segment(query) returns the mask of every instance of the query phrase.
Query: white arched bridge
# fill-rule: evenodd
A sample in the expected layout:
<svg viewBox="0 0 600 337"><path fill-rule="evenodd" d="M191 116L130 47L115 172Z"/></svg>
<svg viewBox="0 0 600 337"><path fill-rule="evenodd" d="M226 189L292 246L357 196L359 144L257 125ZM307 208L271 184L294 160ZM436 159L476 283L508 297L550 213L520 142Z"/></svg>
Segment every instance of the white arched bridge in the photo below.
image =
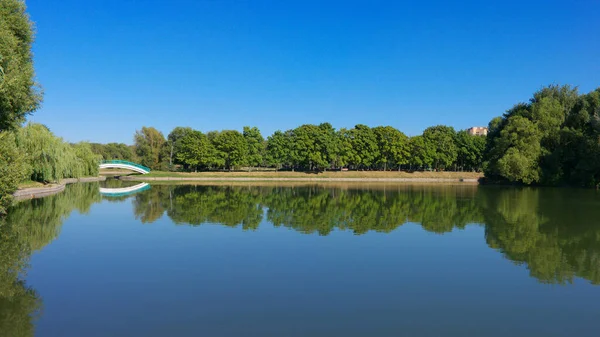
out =
<svg viewBox="0 0 600 337"><path fill-rule="evenodd" d="M143 174L150 173L150 168L146 167L142 165L127 161L123 160L105 160L100 162L100 169L113 168L125 169L137 172Z"/></svg>

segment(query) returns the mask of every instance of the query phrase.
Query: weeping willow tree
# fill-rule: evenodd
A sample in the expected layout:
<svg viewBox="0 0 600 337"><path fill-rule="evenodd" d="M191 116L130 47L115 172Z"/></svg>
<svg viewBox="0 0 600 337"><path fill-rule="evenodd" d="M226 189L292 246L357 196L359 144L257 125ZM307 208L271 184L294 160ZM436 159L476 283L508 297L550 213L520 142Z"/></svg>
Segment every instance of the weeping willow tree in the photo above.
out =
<svg viewBox="0 0 600 337"><path fill-rule="evenodd" d="M76 178L86 176L96 176L98 173L98 157L92 152L90 144L85 143L81 143L73 145L66 142L61 138L55 136L45 125L30 123L19 130L17 137L17 145L26 156L31 166L31 180L43 182L55 182L65 178Z"/></svg>
<svg viewBox="0 0 600 337"><path fill-rule="evenodd" d="M26 178L30 173L30 166L27 161L25 155L17 148L14 134L11 132L0 132L0 216L5 213L6 209L12 202L12 191L16 190L18 183Z"/></svg>

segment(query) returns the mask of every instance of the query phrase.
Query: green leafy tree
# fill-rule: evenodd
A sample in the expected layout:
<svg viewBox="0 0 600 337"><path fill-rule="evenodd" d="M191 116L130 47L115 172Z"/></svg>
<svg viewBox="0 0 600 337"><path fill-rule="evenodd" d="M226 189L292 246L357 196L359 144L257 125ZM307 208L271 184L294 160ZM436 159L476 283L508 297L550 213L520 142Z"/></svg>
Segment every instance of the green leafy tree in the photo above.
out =
<svg viewBox="0 0 600 337"><path fill-rule="evenodd" d="M296 164L302 168L307 170L322 169L326 169L330 163L328 155L328 135L326 126L322 127L310 124L305 124L293 130L292 135L293 153Z"/></svg>
<svg viewBox="0 0 600 337"><path fill-rule="evenodd" d="M202 132L194 130L180 140L180 144L178 146L177 160L192 168L196 171L200 168L204 167L209 168L215 166L221 165L223 164L217 153L217 152L214 146Z"/></svg>
<svg viewBox="0 0 600 337"><path fill-rule="evenodd" d="M348 139L352 148L352 152L350 162L357 168L369 168L376 163L380 155L377 139L377 137L372 129L365 125L359 124L349 131L349 135Z"/></svg>
<svg viewBox="0 0 600 337"><path fill-rule="evenodd" d="M11 202L12 193L16 190L19 182L28 174L26 156L16 146L15 136L7 133L17 128L24 122L27 115L33 113L40 105L42 98L42 94L39 86L36 82L31 47L34 39L33 24L30 20L23 1L15 0L2 0L0 4L0 215L4 213L5 209Z"/></svg>
<svg viewBox="0 0 600 337"><path fill-rule="evenodd" d="M265 141L258 128L254 127L244 126L243 129L243 135L246 141L248 149L247 152L247 164L252 167L258 167L263 165L264 159L265 145Z"/></svg>
<svg viewBox="0 0 600 337"><path fill-rule="evenodd" d="M458 155L457 156L457 165L462 169L479 171L482 169L483 161L483 155L486 144L486 136L470 135L467 131L463 130L456 133L456 143Z"/></svg>
<svg viewBox="0 0 600 337"><path fill-rule="evenodd" d="M356 151L353 146L353 140L354 134L351 129L342 128L338 130L336 137L337 151L337 155L335 159L336 163L341 167L348 167L355 164L355 159L357 155Z"/></svg>
<svg viewBox="0 0 600 337"><path fill-rule="evenodd" d="M268 165L273 166L277 169L281 169L285 165L290 165L291 161L291 138L288 134L281 131L277 129L272 135L267 138L266 153L266 161Z"/></svg>
<svg viewBox="0 0 600 337"><path fill-rule="evenodd" d="M491 164L488 169L488 174L500 176L512 182L521 182L527 184L538 182L540 177L539 160L541 153L540 141L541 137L535 124L528 119L517 114L509 119L506 125L495 140L494 151L499 152L499 159Z"/></svg>
<svg viewBox="0 0 600 337"><path fill-rule="evenodd" d="M137 131L134 136L134 141L137 155L139 158L141 164L149 167L152 169L160 169L162 160L161 153L166 142L162 133L153 127L142 127L142 129Z"/></svg>
<svg viewBox="0 0 600 337"><path fill-rule="evenodd" d="M382 167L384 171L389 168L403 165L408 163L409 159L409 150L408 137L398 130L390 126L379 126L372 129L376 137L380 155L377 159L377 163Z"/></svg>
<svg viewBox="0 0 600 337"><path fill-rule="evenodd" d="M430 142L427 142L423 136L414 136L409 139L409 150L410 156L409 163L411 166L411 168L427 168L431 167L434 161L435 154L435 150Z"/></svg>
<svg viewBox="0 0 600 337"><path fill-rule="evenodd" d="M323 167L325 168L338 168L342 166L340 158L342 147L341 139L338 132L335 129L330 123L322 123L318 126L320 130L320 142L325 153L324 157L325 157L328 162L329 163Z"/></svg>
<svg viewBox="0 0 600 337"><path fill-rule="evenodd" d="M221 158L225 168L229 170L245 165L247 162L248 149L246 141L242 133L235 130L225 130L218 133L214 138L213 143L218 152L218 156Z"/></svg>
<svg viewBox="0 0 600 337"><path fill-rule="evenodd" d="M2 71L2 79L0 83L0 132L14 129L24 122L27 115L35 111L41 103L42 95L39 86L35 81L35 75L31 47L34 39L33 26L26 11L26 7L23 1L15 0L1 0L0 5L0 67Z"/></svg>
<svg viewBox="0 0 600 337"><path fill-rule="evenodd" d="M433 162L433 166L437 169L449 169L456 161L458 154L457 147L455 143L456 132L452 127L441 125L430 127L423 132L423 139L434 149Z"/></svg>
<svg viewBox="0 0 600 337"><path fill-rule="evenodd" d="M182 140L188 135L194 131L191 127L175 127L169 134L167 137L167 144L166 142L168 156L169 160L169 164L170 168L173 164L180 164L184 162L178 161L178 154L180 153L182 145Z"/></svg>
<svg viewBox="0 0 600 337"><path fill-rule="evenodd" d="M103 158L107 160L122 160L133 161L133 152L131 148L127 145L123 143L109 143L104 146L104 154Z"/></svg>
<svg viewBox="0 0 600 337"><path fill-rule="evenodd" d="M486 176L493 180L554 185L567 183L582 186L598 186L600 182L600 160L596 159L599 153L599 134L595 126L600 114L600 90L598 89L585 95L578 95L577 87L552 85L544 88L535 93L529 103L519 103L500 117L491 122L484 156L486 160L484 164Z"/></svg>

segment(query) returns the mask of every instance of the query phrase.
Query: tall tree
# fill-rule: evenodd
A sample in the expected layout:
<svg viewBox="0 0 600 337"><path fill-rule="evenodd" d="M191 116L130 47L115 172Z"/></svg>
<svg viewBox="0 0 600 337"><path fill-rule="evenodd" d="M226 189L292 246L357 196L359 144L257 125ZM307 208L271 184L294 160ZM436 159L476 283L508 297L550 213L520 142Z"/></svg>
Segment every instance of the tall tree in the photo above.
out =
<svg viewBox="0 0 600 337"><path fill-rule="evenodd" d="M305 124L293 130L292 140L294 147L294 154L298 165L307 170L320 169L326 169L329 164L329 160L327 156L327 144L326 127L321 128L318 126L310 124Z"/></svg>
<svg viewBox="0 0 600 337"><path fill-rule="evenodd" d="M456 131L452 127L441 125L430 127L423 132L424 140L432 146L434 150L433 166L437 169L448 169L455 163L458 154L455 142Z"/></svg>
<svg viewBox="0 0 600 337"><path fill-rule="evenodd" d="M290 142L291 138L281 131L277 130L272 135L268 137L267 141L266 150L266 161L268 165L273 166L277 169L281 169L283 165L289 165L290 161L290 156L291 146Z"/></svg>
<svg viewBox="0 0 600 337"><path fill-rule="evenodd" d="M169 161L169 166L179 162L177 162L178 154L181 150L181 143L182 139L186 137L186 136L194 131L191 127L175 127L169 134L167 138L167 150Z"/></svg>
<svg viewBox="0 0 600 337"><path fill-rule="evenodd" d="M408 163L409 154L408 137L398 130L390 126L379 126L372 129L375 134L380 155L377 159L377 163L382 167L384 171L391 167L400 166Z"/></svg>
<svg viewBox="0 0 600 337"><path fill-rule="evenodd" d="M36 82L31 47L34 39L33 24L30 20L23 1L15 0L1 0L0 5L0 214L4 212L5 208L12 203L12 194L17 188L18 184L24 177L29 175L25 168L27 164L25 154L18 149L15 139L15 135L10 135L5 132L15 129L24 122L27 115L33 113L40 105L42 98L40 87Z"/></svg>
<svg viewBox="0 0 600 337"><path fill-rule="evenodd" d="M34 39L33 26L26 11L26 7L23 1L15 0L1 0L0 5L0 67L2 71L2 77L0 81L0 131L10 130L15 128L25 121L26 115L30 114L39 107L42 97L40 86L36 83L31 48Z"/></svg>
<svg viewBox="0 0 600 337"><path fill-rule="evenodd" d="M358 168L369 168L376 163L377 159L380 155L379 149L376 136L372 129L367 126L362 124L357 124L350 132L350 143L353 149L353 159L350 161Z"/></svg>
<svg viewBox="0 0 600 337"><path fill-rule="evenodd" d="M244 126L243 129L243 135L246 141L248 149L247 152L247 164L252 167L258 167L263 165L264 159L265 145L265 141L258 128L254 127Z"/></svg>
<svg viewBox="0 0 600 337"><path fill-rule="evenodd" d="M483 152L485 148L486 140L486 136L470 135L467 131L463 130L456 133L457 158L457 165L462 170L474 170L478 171L481 170L483 162Z"/></svg>
<svg viewBox="0 0 600 337"><path fill-rule="evenodd" d="M148 166L153 169L161 169L161 151L166 141L162 133L153 127L142 127L142 129L137 131L134 136L134 141L136 149L136 152L142 165Z"/></svg>
<svg viewBox="0 0 600 337"><path fill-rule="evenodd" d="M213 143L224 163L225 168L229 170L245 165L247 161L247 157L248 149L246 141L243 135L239 131L233 130L223 130L214 137Z"/></svg>
<svg viewBox="0 0 600 337"><path fill-rule="evenodd" d="M541 149L540 144L541 136L535 124L528 119L518 115L509 118L505 126L494 141L493 149L491 155L495 160L487 164L486 175L494 177L503 177L509 181L514 182L519 182L527 184L538 182L540 177L539 158L541 154Z"/></svg>
<svg viewBox="0 0 600 337"><path fill-rule="evenodd" d="M582 186L600 186L600 161L597 157L600 153L600 136L595 126L600 117L600 88L585 95L579 95L576 87L551 85L536 92L528 103L519 103L509 110L502 116L491 121L484 157L487 158L484 165L486 176L491 179L529 184L535 183L539 184L554 185L567 183Z"/></svg>
<svg viewBox="0 0 600 337"><path fill-rule="evenodd" d="M213 144L209 140L206 135L199 131L194 130L189 133L180 140L180 144L178 145L177 160L192 168L197 171L198 168L205 167L209 168L213 166L222 165L222 163Z"/></svg>
<svg viewBox="0 0 600 337"><path fill-rule="evenodd" d="M411 165L411 169L416 168L430 168L434 161L435 154L435 150L430 142L427 142L423 136L414 136L409 139L409 151L410 155L409 164Z"/></svg>

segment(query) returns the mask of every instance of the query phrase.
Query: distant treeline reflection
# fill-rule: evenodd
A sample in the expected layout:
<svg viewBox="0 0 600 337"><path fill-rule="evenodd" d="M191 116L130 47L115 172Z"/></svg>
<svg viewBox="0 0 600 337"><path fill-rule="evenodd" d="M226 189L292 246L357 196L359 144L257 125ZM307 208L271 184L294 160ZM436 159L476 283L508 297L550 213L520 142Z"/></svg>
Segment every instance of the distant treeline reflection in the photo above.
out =
<svg viewBox="0 0 600 337"><path fill-rule="evenodd" d="M265 220L275 226L291 228L302 233L326 235L335 230L350 230L359 235L369 231L390 232L407 223L417 223L426 231L443 234L473 224L485 226L485 240L490 247L498 250L516 264L526 264L532 276L545 283L570 283L576 275L596 284L600 282L600 196L597 192L584 190L455 186L401 186L370 188L353 188L318 186L286 187L262 186L230 186L156 185L150 190L134 196L135 216L144 223L151 223L166 215L175 223L196 226L207 224L218 224L246 229L256 229Z"/></svg>
<svg viewBox="0 0 600 337"><path fill-rule="evenodd" d="M24 276L31 253L44 247L59 235L62 223L75 210L86 214L93 204L105 200L116 202L132 202L135 217L143 223L152 223L165 216L176 224L196 226L214 224L253 230L266 225L289 228L301 233L327 235L336 230L347 230L359 235L371 231L390 232L407 223L419 224L426 231L443 234L470 224L484 226L486 243L517 264L526 264L532 276L541 282L563 284L572 282L575 276L600 285L600 195L595 191L587 190L461 186L410 185L378 186L245 186L155 185L150 189L128 197L104 198L99 194L99 183L69 185L64 192L51 197L21 202L11 210L6 218L0 219L0 330L0 336L33 336L33 320L41 307L41 300L36 291L25 285Z"/></svg>

